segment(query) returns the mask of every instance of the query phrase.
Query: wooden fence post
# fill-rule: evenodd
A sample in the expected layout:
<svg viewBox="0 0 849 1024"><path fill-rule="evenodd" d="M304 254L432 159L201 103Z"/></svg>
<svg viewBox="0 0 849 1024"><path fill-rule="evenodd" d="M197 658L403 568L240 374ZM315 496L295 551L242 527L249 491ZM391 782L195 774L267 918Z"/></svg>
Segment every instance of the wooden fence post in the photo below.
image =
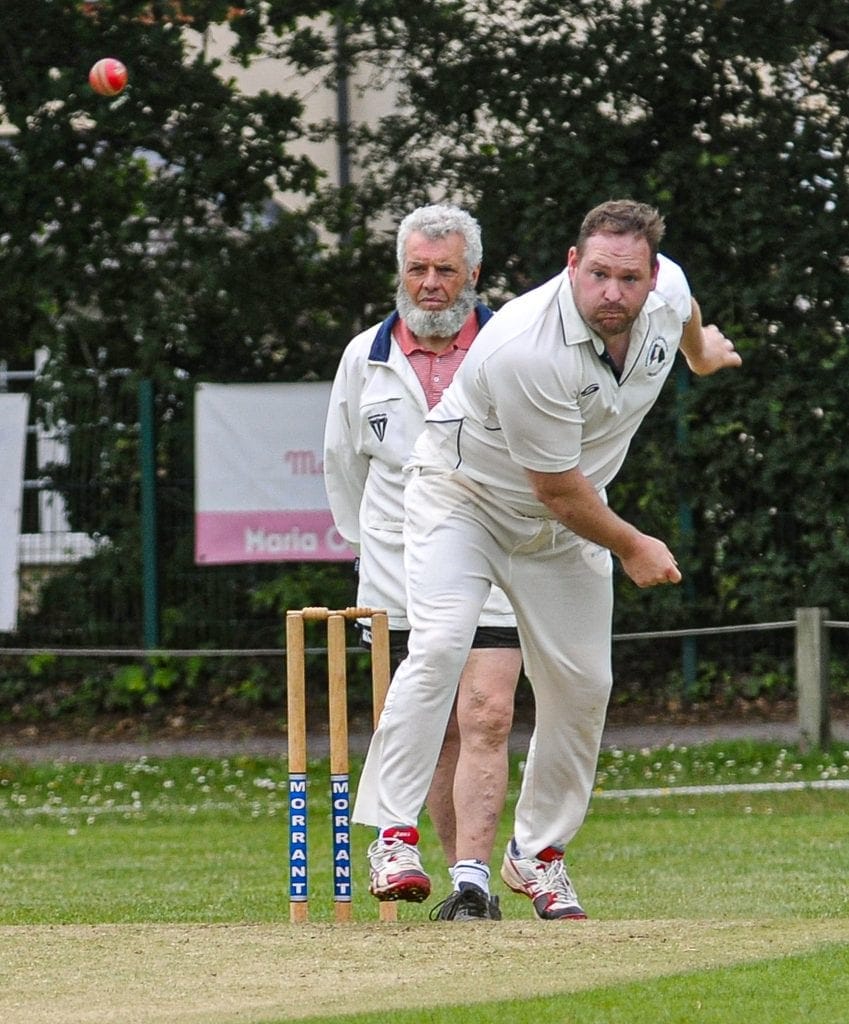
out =
<svg viewBox="0 0 849 1024"><path fill-rule="evenodd" d="M828 608L796 608L796 635L795 648L797 707L800 747L804 750L827 747L831 740L829 696L829 638L825 621L828 617Z"/></svg>

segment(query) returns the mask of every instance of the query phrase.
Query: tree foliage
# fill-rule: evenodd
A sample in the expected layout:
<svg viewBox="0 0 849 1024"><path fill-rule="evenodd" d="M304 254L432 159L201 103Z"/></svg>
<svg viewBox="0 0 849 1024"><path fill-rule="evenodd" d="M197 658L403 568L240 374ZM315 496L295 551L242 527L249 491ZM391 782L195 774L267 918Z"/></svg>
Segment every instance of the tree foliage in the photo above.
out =
<svg viewBox="0 0 849 1024"><path fill-rule="evenodd" d="M295 96L266 92L247 96L222 75L219 61L207 56L204 30L226 20L234 32L232 50L245 61L253 15L222 2L146 3L141 0L59 1L36 5L11 0L0 11L4 60L0 64L0 99L13 132L0 152L0 200L5 228L0 249L3 329L20 357L45 344L55 365L84 366L93 371L122 366L157 378L209 373L223 379L299 378L333 366L322 346L338 345L366 303L333 275L339 260L322 242L308 203L316 196L319 170L291 147L303 134L301 101ZM87 68L104 53L118 54L130 70L130 83L122 95L112 100L95 95L87 83ZM347 256L357 263L356 245Z"/></svg>
<svg viewBox="0 0 849 1024"><path fill-rule="evenodd" d="M849 189L849 17L844 0L472 0L465 2L258 0L5 1L0 8L0 100L14 132L0 147L0 308L7 358L24 362L40 346L51 352L40 395L43 414L57 418L83 395L98 403L112 426L139 375L156 380L160 430L157 463L163 485L191 481L191 392L196 381L330 379L344 341L389 307L392 291L391 224L423 200L457 200L472 209L485 229L484 294L494 306L559 271L585 211L600 200L625 194L658 205L667 219L664 251L684 265L708 321L719 322L744 354L744 369L699 381L683 371L647 420L611 496L618 511L668 540L682 556L688 585L645 593L620 585L617 626L704 624L788 617L796 604L825 604L845 618L849 548L844 507L848 472L842 380L847 376ZM231 57L246 66L258 58L283 56L299 69L398 98L377 122L306 124L300 98L281 92L244 95L205 49L205 32L228 22ZM116 537L136 502L115 489L136 487L136 441L131 432L114 430L97 451L102 507L111 502ZM343 142L358 169L353 184L337 189L301 153L300 143L324 134ZM114 100L93 95L85 80L91 63L109 53L130 67L130 86ZM164 554L165 571L191 565L191 510L183 498L181 535ZM76 528L90 529L92 520L67 479ZM127 525L128 549L137 558L136 521ZM174 605L170 622L191 615Z"/></svg>
<svg viewBox="0 0 849 1024"><path fill-rule="evenodd" d="M817 602L844 609L849 553L842 503L849 461L837 436L845 422L839 382L847 370L849 191L846 138L849 134L849 16L844 3L729 0L641 0L620 4L602 0L482 0L428 5L367 0L342 6L350 62L399 91L398 108L359 136L367 172L361 188L395 217L426 199L451 199L470 206L485 228L484 288L496 303L558 272L586 209L605 198L626 195L658 205L668 221L664 250L686 268L707 320L717 322L734 338L746 361L743 371L672 387L639 436L612 497L623 514L671 539L684 558L692 586L645 595L620 587L619 619L632 625L635 614L685 622L786 616L795 604Z"/></svg>
<svg viewBox="0 0 849 1024"><path fill-rule="evenodd" d="M123 624L137 622L140 583L138 380L145 377L155 382L160 513L160 567L163 623L199 623L208 589L184 584L192 573L193 389L199 381L298 380L331 376L343 344L365 319L370 302L389 294L389 262L351 216L343 245L328 245L336 208L319 197L320 170L298 148L305 131L300 97L282 92L243 93L210 49L208 32L229 40L230 55L246 65L277 38L253 3L239 8L222 0L122 0L7 1L0 8L0 100L6 128L0 150L0 311L5 359L15 368L31 368L36 349L49 353L35 392L40 417L48 426L70 424L70 463L49 468L53 488L64 494L72 530L108 537L111 544L86 564L54 575L43 594L53 641L75 640L92 623L90 602L70 597L88 587L107 612L101 626L119 636ZM86 80L92 63L103 55L118 56L129 68L129 83L121 95L110 99L95 94ZM274 12L280 33L310 3ZM252 585L247 583L232 608L249 618ZM236 571L222 570L217 580L225 591L234 586ZM172 629L167 641L180 643L180 629Z"/></svg>

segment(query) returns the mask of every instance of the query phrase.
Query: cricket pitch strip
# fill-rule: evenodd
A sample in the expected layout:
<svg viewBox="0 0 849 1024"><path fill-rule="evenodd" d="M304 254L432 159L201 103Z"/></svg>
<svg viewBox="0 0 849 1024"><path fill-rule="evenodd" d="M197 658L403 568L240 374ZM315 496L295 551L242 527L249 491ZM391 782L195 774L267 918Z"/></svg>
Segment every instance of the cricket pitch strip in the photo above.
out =
<svg viewBox="0 0 849 1024"><path fill-rule="evenodd" d="M849 943L849 920L782 919L774 921L592 921L567 923L522 922L264 925L69 925L0 927L0 1020L7 1024L245 1024L337 1014L456 1004L467 1000L470 992L485 1000L543 996L806 952L826 943ZM539 956L543 931L545 956Z"/></svg>

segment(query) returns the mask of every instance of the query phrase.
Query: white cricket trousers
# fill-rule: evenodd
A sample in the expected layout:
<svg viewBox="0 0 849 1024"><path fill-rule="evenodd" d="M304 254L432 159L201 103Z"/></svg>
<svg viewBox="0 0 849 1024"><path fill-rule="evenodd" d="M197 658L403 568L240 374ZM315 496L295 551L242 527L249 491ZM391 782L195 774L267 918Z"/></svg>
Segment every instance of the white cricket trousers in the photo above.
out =
<svg viewBox="0 0 849 1024"><path fill-rule="evenodd" d="M610 553L553 521L522 516L493 502L488 492L456 471L413 470L405 492L405 561L410 625L409 652L393 677L386 703L367 755L353 811L353 821L376 826L416 825L430 786L460 677L491 582L502 586L515 609L526 674L535 696L536 718L517 806L514 833L520 851L529 857L550 846L564 849L582 824L589 804L611 685L612 565Z"/></svg>

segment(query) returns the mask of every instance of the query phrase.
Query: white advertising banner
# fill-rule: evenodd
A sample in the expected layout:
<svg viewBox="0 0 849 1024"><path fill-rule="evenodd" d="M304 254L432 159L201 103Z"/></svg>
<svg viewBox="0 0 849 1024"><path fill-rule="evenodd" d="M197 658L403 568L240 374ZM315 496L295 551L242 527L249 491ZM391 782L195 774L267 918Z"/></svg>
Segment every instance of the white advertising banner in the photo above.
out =
<svg viewBox="0 0 849 1024"><path fill-rule="evenodd" d="M323 480L323 436L331 386L329 382L262 384L199 384L195 392L195 561L199 564L216 564L291 561L350 561L354 553L334 528Z"/></svg>
<svg viewBox="0 0 849 1024"><path fill-rule="evenodd" d="M0 394L0 631L11 632L17 629L19 582L19 541L21 518L25 450L29 403L29 396L22 394Z"/></svg>

